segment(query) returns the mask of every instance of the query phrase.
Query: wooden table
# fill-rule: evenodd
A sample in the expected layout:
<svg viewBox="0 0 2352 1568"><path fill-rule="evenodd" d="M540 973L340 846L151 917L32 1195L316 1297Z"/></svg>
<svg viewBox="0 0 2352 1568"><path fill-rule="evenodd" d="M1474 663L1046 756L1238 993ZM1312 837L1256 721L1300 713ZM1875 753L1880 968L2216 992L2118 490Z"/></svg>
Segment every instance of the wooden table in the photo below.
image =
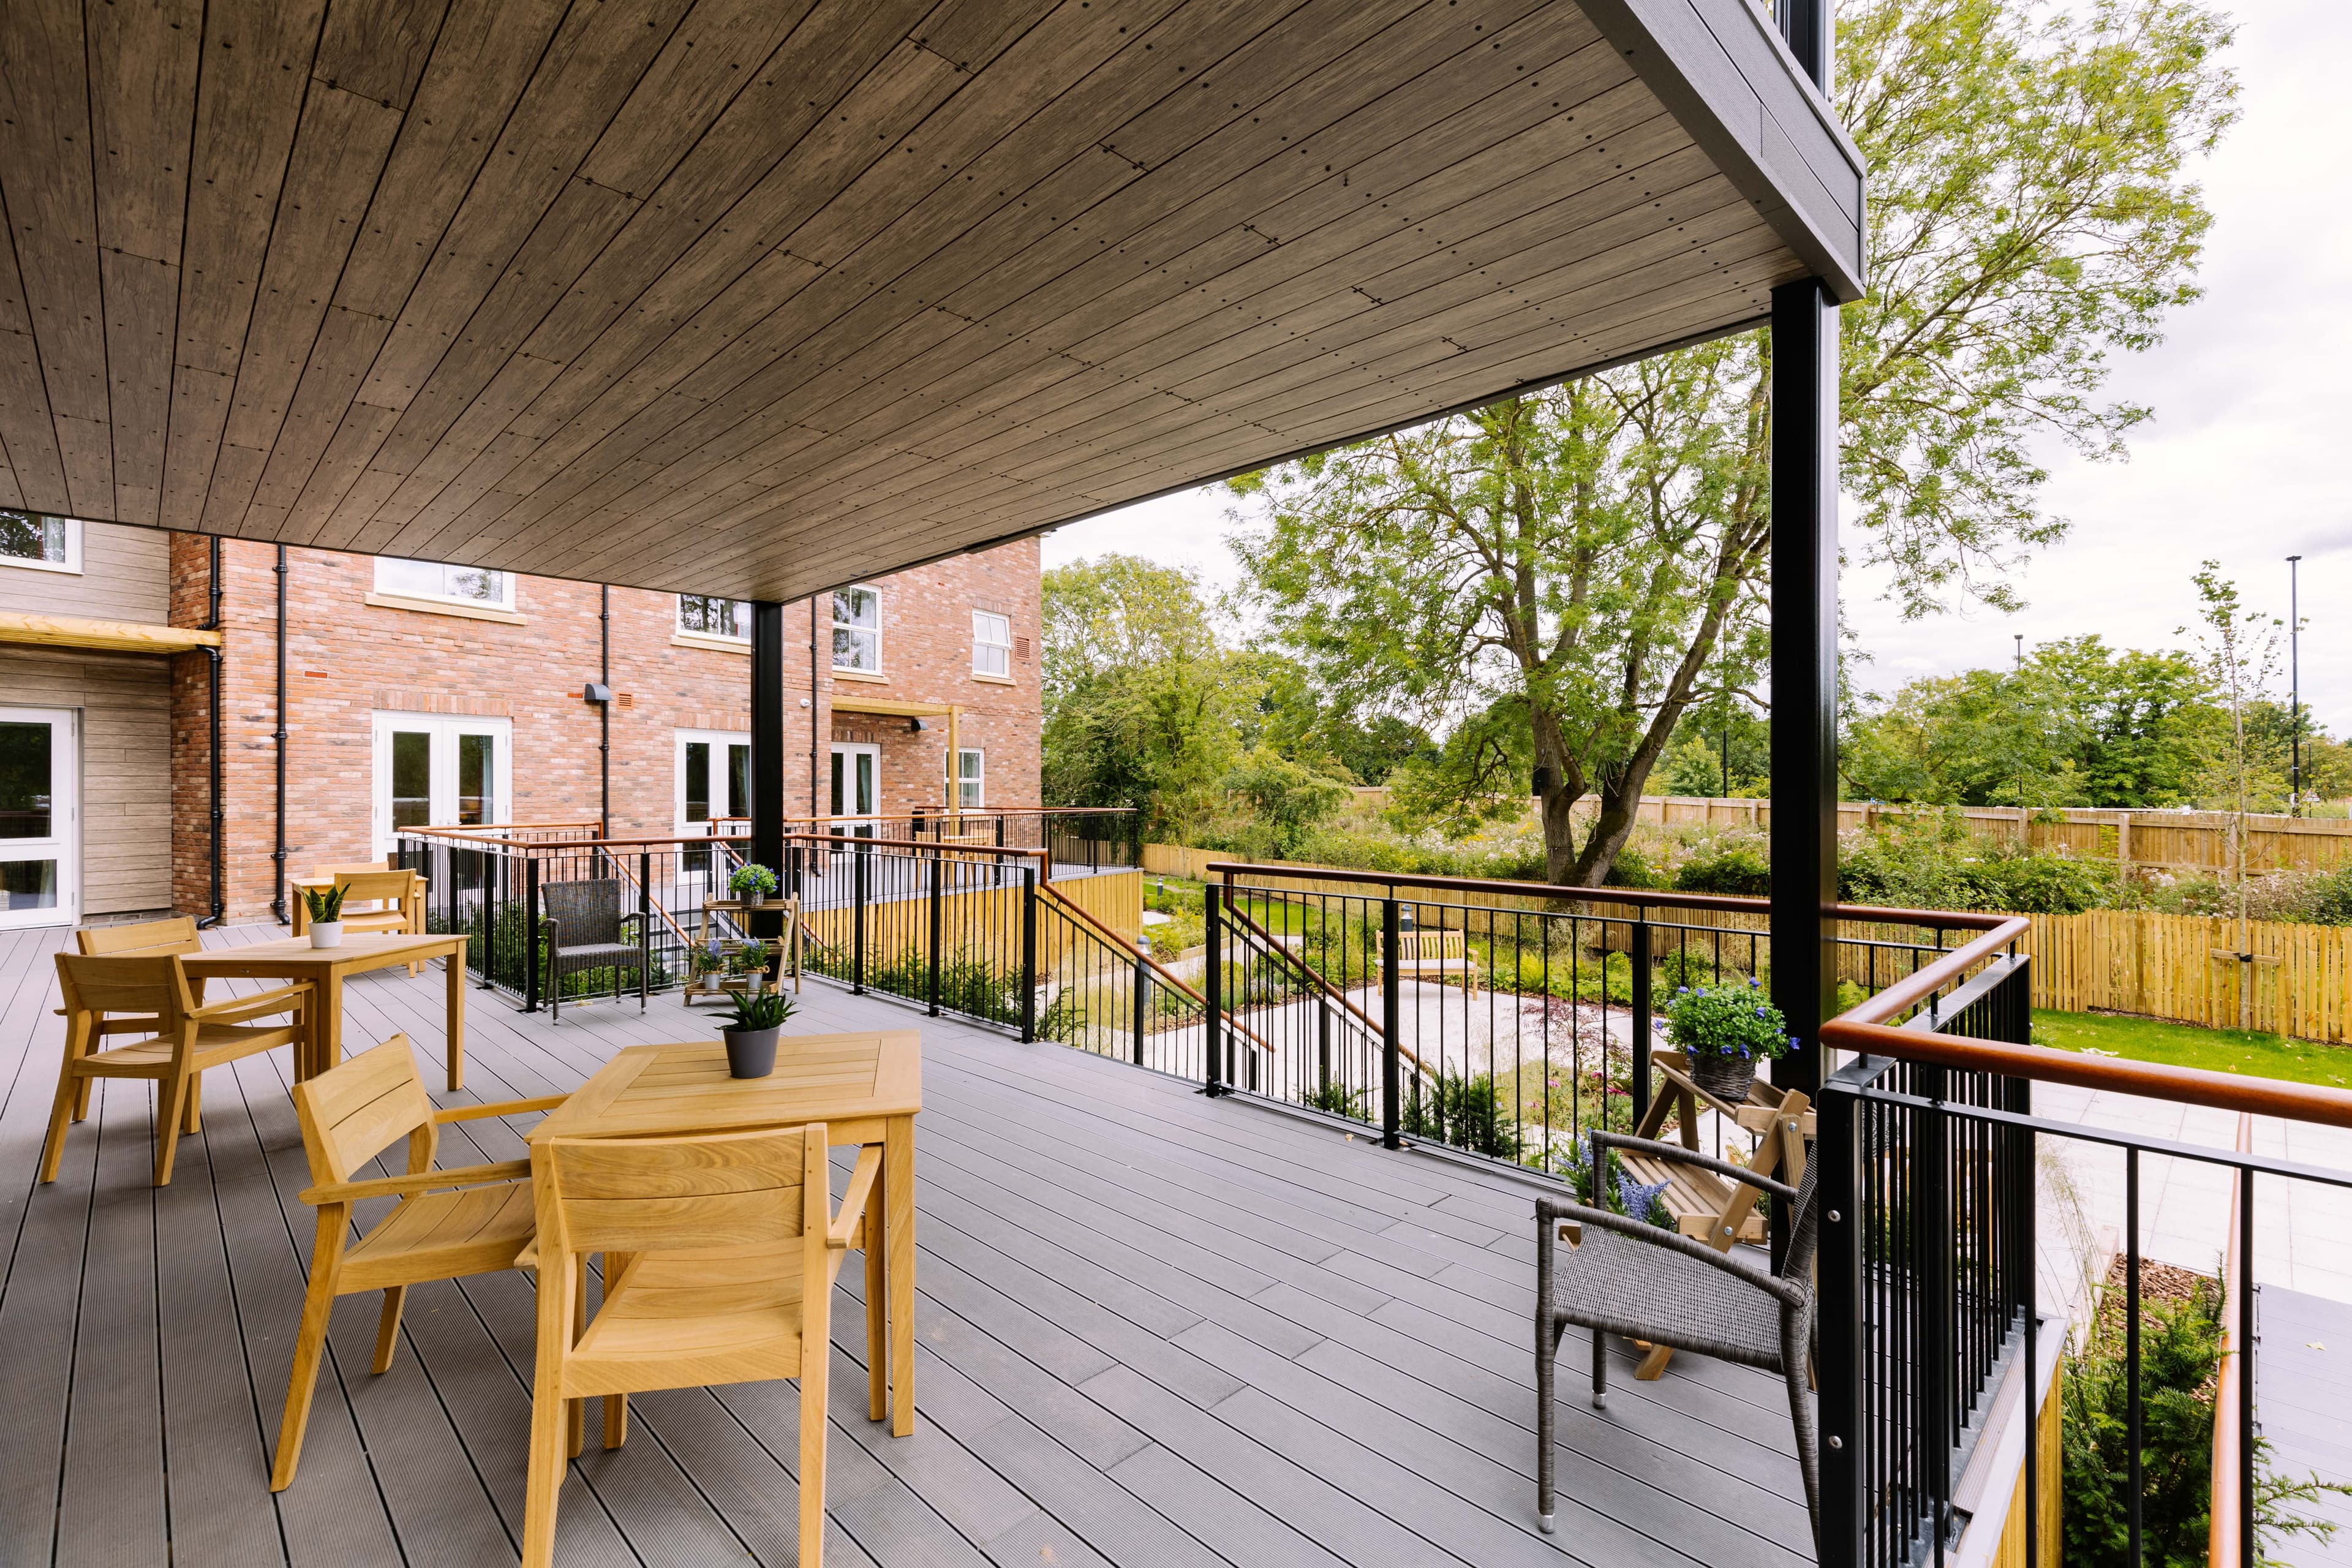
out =
<svg viewBox="0 0 2352 1568"><path fill-rule="evenodd" d="M188 976L257 978L312 982L317 987L317 1011L310 1030L310 1043L296 1064L296 1078L308 1079L341 1060L342 985L347 975L440 957L447 959L446 1049L447 1088L454 1092L462 1087L467 934L415 935L352 932L332 948L314 948L307 937L280 939L245 946L208 949L183 959Z"/></svg>
<svg viewBox="0 0 2352 1568"><path fill-rule="evenodd" d="M893 1435L905 1437L914 1431L914 1340L915 1256L914 1117L921 1110L921 1049L916 1030L781 1037L773 1074L761 1079L730 1079L722 1043L638 1046L623 1049L528 1134L530 1143L559 1137L656 1136L742 1131L824 1122L832 1146L881 1145L885 1153L877 1200L883 1205L887 1357Z"/></svg>

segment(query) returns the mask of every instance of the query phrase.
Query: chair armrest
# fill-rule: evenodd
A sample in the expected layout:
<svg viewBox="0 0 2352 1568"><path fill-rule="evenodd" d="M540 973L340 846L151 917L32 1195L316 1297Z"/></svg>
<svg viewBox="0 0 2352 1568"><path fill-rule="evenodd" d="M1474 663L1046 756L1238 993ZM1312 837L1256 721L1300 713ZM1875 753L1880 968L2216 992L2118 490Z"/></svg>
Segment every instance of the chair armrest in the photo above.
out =
<svg viewBox="0 0 2352 1568"><path fill-rule="evenodd" d="M479 1165L445 1169L352 1182L323 1184L304 1190L299 1195L303 1202L316 1205L331 1203L350 1203L380 1196L414 1194L439 1188L455 1188L530 1177L531 1165L527 1159Z"/></svg>
<svg viewBox="0 0 2352 1568"><path fill-rule="evenodd" d="M194 1019L210 1023L234 1023L308 1006L316 987L309 981L297 982L252 995L231 998L194 1009L187 1016Z"/></svg>
<svg viewBox="0 0 2352 1568"><path fill-rule="evenodd" d="M839 1210L828 1227L826 1240L828 1247L835 1250L845 1250L856 1235L857 1224L863 1217L879 1173L882 1152L879 1147L867 1145L861 1150Z"/></svg>
<svg viewBox="0 0 2352 1568"><path fill-rule="evenodd" d="M1567 1201L1539 1200L1538 1205L1538 1226L1547 1227L1565 1221L1617 1233L1635 1241L1680 1254L1734 1277L1793 1307L1803 1307L1811 1294L1805 1285L1775 1277L1769 1271L1728 1253L1719 1252L1707 1243L1609 1211Z"/></svg>
<svg viewBox="0 0 2352 1568"><path fill-rule="evenodd" d="M1672 1143L1616 1133L1597 1131L1587 1134L1591 1143L1705 1169L1739 1184L1749 1185L1793 1203L1799 1199L1798 1189L1727 1161L1719 1160Z"/></svg>
<svg viewBox="0 0 2352 1568"><path fill-rule="evenodd" d="M436 1110L433 1119L436 1123L443 1124L488 1117L503 1117L552 1110L563 1104L569 1098L568 1094L557 1095L471 1106L464 1106Z"/></svg>

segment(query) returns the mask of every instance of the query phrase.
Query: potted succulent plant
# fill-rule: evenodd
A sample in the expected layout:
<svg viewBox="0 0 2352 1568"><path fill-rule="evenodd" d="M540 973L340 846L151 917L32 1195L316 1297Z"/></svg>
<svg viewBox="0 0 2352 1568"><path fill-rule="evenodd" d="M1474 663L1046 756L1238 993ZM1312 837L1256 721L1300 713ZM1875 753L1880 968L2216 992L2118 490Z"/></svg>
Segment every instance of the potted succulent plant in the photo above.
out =
<svg viewBox="0 0 2352 1568"><path fill-rule="evenodd" d="M782 992L740 995L734 1000L732 1018L720 1026L731 1078L752 1079L766 1077L773 1070L779 1029L795 1012L793 1002Z"/></svg>
<svg viewBox="0 0 2352 1568"><path fill-rule="evenodd" d="M763 905L767 895L777 890L779 885L775 873L765 866L756 863L748 863L735 869L729 879L730 889L744 901L747 907L757 909Z"/></svg>
<svg viewBox="0 0 2352 1568"><path fill-rule="evenodd" d="M339 945L343 933L341 914L347 889L339 885L324 889L302 889L301 892L308 917L308 930L313 948L331 948Z"/></svg>
<svg viewBox="0 0 2352 1568"><path fill-rule="evenodd" d="M1679 988L1666 1005L1664 1024L1669 1043L1683 1051L1692 1080L1705 1090L1734 1104L1744 1101L1759 1062L1784 1056L1794 1042L1780 1011L1763 996L1759 983L1751 979L1747 984Z"/></svg>

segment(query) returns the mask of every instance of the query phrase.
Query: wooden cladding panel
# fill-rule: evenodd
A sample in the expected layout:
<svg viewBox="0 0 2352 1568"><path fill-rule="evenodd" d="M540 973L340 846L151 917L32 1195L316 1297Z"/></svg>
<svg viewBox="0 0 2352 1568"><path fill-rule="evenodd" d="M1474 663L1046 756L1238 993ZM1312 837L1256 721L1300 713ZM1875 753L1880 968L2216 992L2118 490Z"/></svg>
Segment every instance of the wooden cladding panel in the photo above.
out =
<svg viewBox="0 0 2352 1568"><path fill-rule="evenodd" d="M1560 0L270 0L96 8L30 0L7 7L0 184L13 243L0 268L0 500L119 521L753 597L789 598L1758 319L1829 214L1861 212L1783 59L1757 53L1742 0L1674 0L1668 65L1643 53L1655 6ZM1759 103L1780 142L1759 143Z"/></svg>

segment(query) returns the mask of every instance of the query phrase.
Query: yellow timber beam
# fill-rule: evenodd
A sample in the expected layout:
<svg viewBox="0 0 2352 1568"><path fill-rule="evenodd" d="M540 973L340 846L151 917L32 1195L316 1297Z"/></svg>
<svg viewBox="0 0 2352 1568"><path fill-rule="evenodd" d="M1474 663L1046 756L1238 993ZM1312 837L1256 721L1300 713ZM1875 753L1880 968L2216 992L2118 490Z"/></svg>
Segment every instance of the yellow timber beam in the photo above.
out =
<svg viewBox="0 0 2352 1568"><path fill-rule="evenodd" d="M162 654L174 654L199 648L222 647L225 641L223 632L138 623L16 612L0 611L0 643Z"/></svg>

